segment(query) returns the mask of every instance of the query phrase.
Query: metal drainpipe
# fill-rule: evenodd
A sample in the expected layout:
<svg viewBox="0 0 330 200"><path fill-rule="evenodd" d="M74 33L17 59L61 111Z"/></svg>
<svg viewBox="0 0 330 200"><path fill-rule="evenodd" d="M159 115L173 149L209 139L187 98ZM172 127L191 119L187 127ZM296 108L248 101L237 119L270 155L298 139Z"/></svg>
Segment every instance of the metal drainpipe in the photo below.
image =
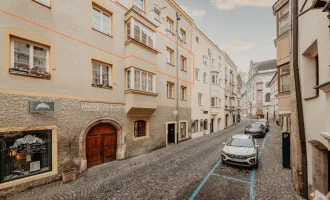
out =
<svg viewBox="0 0 330 200"><path fill-rule="evenodd" d="M178 26L179 28L178 22L179 24L180 17L178 13L176 13L176 27L177 43L176 60L176 66L177 70L176 77L177 75L176 80L177 89L176 92L176 101L177 99L176 105L176 109L177 113L176 117L177 125L177 135L176 133L177 140L177 144L179 141L179 132L180 128L179 119L179 103L180 93L179 88L180 90L179 83L179 43L179 33ZM187 127L188 129L188 124Z"/></svg>
<svg viewBox="0 0 330 200"><path fill-rule="evenodd" d="M212 94L211 90L212 91L211 87L212 79L211 71L212 69L212 58L211 51L212 50L208 49L208 53L210 60L209 74L209 78L208 82L209 86L209 93L210 97L209 102L210 106L209 113L210 119L209 117L210 121L208 122L209 126L209 131L211 135L212 131L211 133L212 128L211 130L211 125L213 126L212 122L211 124L212 119L211 112L212 105L211 104Z"/></svg>
<svg viewBox="0 0 330 200"><path fill-rule="evenodd" d="M293 28L293 41L292 39L293 45L293 60L294 76L296 91L297 108L298 114L299 131L301 147L302 161L302 180L303 184L302 189L302 194L304 198L308 199L308 183L307 162L306 141L305 132L304 119L302 102L301 91L298 63L298 0L293 0L292 3Z"/></svg>

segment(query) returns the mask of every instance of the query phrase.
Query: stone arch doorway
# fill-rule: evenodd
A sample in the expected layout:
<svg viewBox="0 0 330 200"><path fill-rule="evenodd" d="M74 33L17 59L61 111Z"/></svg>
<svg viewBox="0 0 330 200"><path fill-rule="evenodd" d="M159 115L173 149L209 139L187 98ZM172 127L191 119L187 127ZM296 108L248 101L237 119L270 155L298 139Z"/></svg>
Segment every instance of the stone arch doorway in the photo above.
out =
<svg viewBox="0 0 330 200"><path fill-rule="evenodd" d="M315 190L319 190L321 193L326 194L330 191L330 186L329 181L330 177L329 170L330 172L329 163L329 157L330 155L328 149L324 144L319 141L315 140L309 142L313 145L312 150L312 174L313 186Z"/></svg>
<svg viewBox="0 0 330 200"><path fill-rule="evenodd" d="M106 123L100 123L91 128L88 133L86 137L86 151L87 167L89 167L116 160L117 140L117 130L113 125Z"/></svg>
<svg viewBox="0 0 330 200"><path fill-rule="evenodd" d="M126 142L125 140L126 134L121 123L115 119L97 119L89 123L81 134L79 140L79 152L81 160L80 163L80 172L86 171L88 166L89 167L114 160L120 160L125 158L126 146ZM97 145L102 147L95 148L92 146ZM91 159L91 156L95 156L96 157ZM96 137L99 135L100 137Z"/></svg>

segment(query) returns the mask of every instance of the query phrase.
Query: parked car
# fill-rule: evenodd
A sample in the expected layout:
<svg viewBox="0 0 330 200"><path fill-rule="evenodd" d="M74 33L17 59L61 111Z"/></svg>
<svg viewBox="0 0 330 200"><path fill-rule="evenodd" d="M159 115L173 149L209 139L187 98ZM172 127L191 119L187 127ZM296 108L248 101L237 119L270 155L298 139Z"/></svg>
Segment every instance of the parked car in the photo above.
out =
<svg viewBox="0 0 330 200"><path fill-rule="evenodd" d="M260 123L254 123L250 125L249 125L245 128L244 133L247 134L252 135L254 137L263 137L265 136L267 131L266 130L266 126L264 124Z"/></svg>
<svg viewBox="0 0 330 200"><path fill-rule="evenodd" d="M226 163L235 165L244 166L249 166L258 167L258 147L257 143L254 138L250 135L240 134L235 134L228 139L227 142L223 142L224 146L222 149L222 161Z"/></svg>
<svg viewBox="0 0 330 200"><path fill-rule="evenodd" d="M257 119L259 120L255 123L260 123L264 125L266 128L266 132L269 132L269 126L270 128L269 123L270 122L265 119Z"/></svg>

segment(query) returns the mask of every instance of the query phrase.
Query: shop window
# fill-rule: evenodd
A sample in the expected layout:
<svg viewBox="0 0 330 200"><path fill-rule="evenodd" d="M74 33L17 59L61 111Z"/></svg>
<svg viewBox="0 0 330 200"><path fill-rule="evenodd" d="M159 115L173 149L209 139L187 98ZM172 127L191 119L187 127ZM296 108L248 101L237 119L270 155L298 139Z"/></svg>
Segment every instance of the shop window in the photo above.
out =
<svg viewBox="0 0 330 200"><path fill-rule="evenodd" d="M141 137L146 136L146 121L140 120L139 121L135 121L134 124L134 136L137 137Z"/></svg>
<svg viewBox="0 0 330 200"><path fill-rule="evenodd" d="M35 175L51 171L52 169L52 130L45 130L39 131L11 132L7 134L0 136L1 149L0 154L0 161L1 165L0 170L0 183L7 182Z"/></svg>

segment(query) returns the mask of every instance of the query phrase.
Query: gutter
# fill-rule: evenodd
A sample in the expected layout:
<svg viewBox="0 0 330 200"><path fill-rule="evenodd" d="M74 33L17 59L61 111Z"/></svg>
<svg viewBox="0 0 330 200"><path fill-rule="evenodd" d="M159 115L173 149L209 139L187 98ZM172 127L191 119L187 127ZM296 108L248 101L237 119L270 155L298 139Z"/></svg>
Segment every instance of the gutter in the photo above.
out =
<svg viewBox="0 0 330 200"><path fill-rule="evenodd" d="M293 31L292 35L293 39L292 41L293 45L293 58L294 78L296 90L296 96L297 106L298 116L299 134L300 138L301 148L302 164L301 162L302 168L302 194L305 199L308 199L308 183L307 162L307 158L306 141L305 130L304 119L302 102L301 89L299 73L298 58L298 31L299 33L298 26L298 0L292 0L292 13L293 27L292 31Z"/></svg>

